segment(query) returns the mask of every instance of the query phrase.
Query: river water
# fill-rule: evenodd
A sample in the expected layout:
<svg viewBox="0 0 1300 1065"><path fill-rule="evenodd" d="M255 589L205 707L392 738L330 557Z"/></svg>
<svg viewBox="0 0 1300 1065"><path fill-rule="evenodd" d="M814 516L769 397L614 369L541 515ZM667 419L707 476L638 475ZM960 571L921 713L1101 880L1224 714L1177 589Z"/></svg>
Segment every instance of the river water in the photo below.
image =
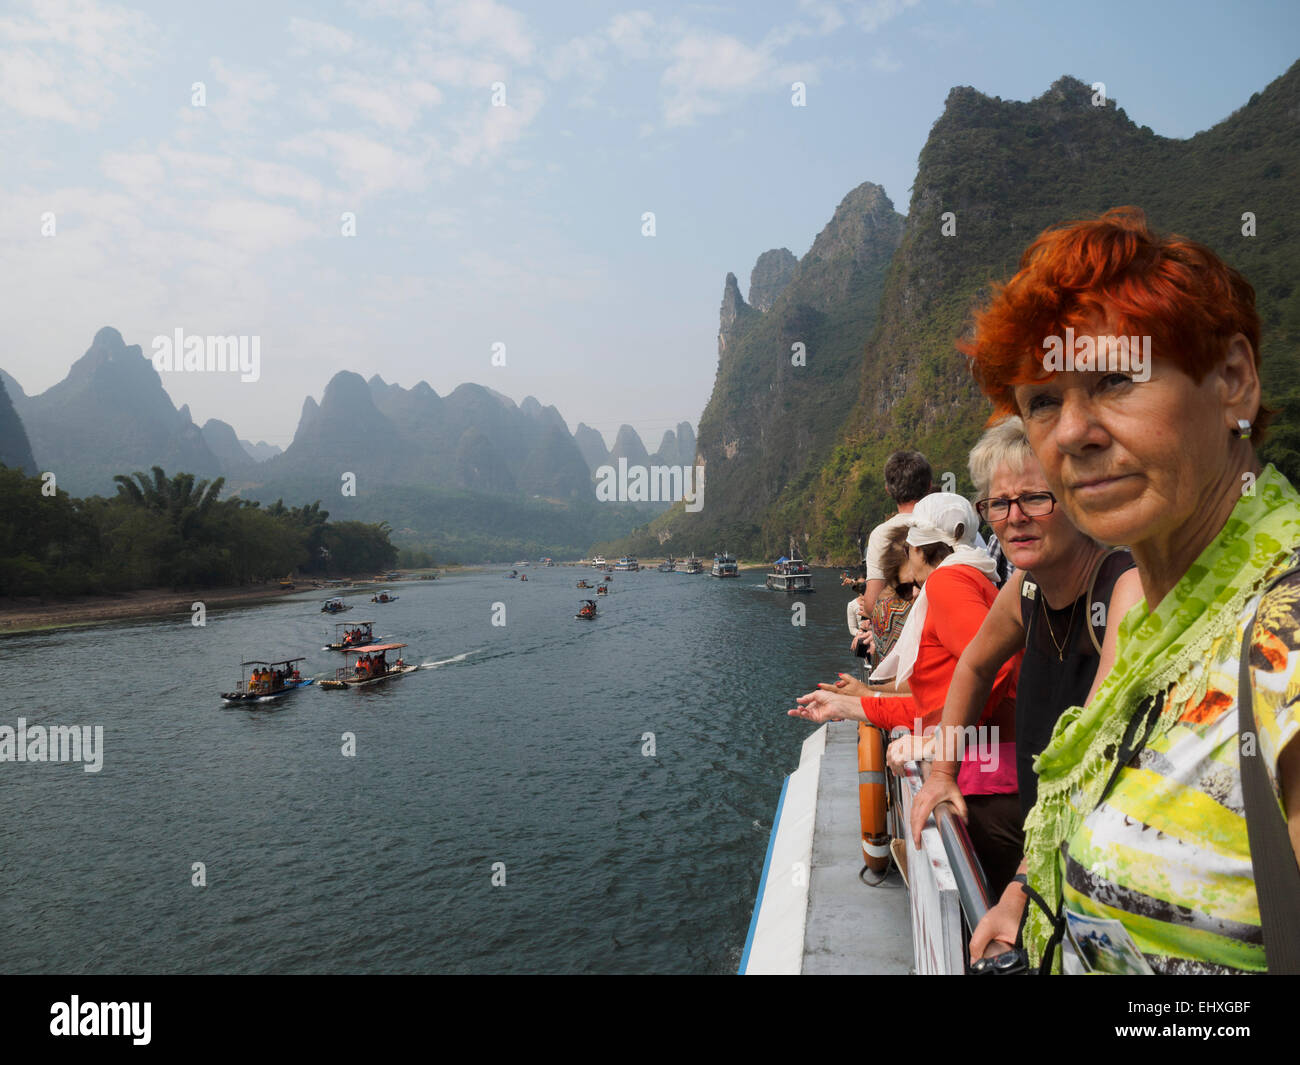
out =
<svg viewBox="0 0 1300 1065"><path fill-rule="evenodd" d="M531 568L523 584L492 570L393 586L397 602L372 606L360 592L346 597L355 609L334 619L319 613L320 592L209 614L202 628L185 616L0 639L6 710L0 724L103 726L103 769L91 774L79 764L0 762L0 914L7 931L2 970L12 973L735 972L741 954L781 784L812 727L783 713L815 680L853 669L836 573L818 570L818 594L793 598L765 590L757 570L734 580L654 572L617 573L593 623L573 619L589 569ZM217 694L234 686L241 659L305 654L304 674L328 676L343 656L320 650L335 621L374 618L376 634L409 644L406 656L427 668L368 690L324 691L315 686L257 709L223 707ZM806 625L793 625L795 602L807 608ZM345 732L355 736L355 756L344 756ZM195 863L203 863L205 886L195 886Z"/></svg>

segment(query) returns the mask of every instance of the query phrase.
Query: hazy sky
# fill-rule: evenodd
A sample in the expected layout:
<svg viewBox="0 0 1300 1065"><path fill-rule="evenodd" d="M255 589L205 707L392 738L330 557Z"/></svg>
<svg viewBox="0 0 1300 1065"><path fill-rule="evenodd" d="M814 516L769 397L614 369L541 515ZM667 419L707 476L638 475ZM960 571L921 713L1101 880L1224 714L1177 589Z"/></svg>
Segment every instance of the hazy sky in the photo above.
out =
<svg viewBox="0 0 1300 1065"><path fill-rule="evenodd" d="M572 428L584 420L612 438L620 422L633 423L653 451L665 427L698 419L712 387L723 276L734 270L745 292L755 257L782 245L802 257L845 193L864 180L879 182L905 214L919 151L954 84L1010 99L1032 100L1063 74L1100 82L1133 120L1169 137L1186 137L1223 119L1300 57L1300 6L1295 3L1022 3L897 0L651 4L384 0L125 4L80 0L8 0L0 5L0 271L6 337L0 363L32 394L58 382L104 324L149 352L158 333L260 336L261 381L178 374L165 382L176 404L189 403L196 421L223 417L244 437L288 445L305 395L317 396L341 368L410 386L424 378L442 395L466 380L557 406ZM806 83L806 107L792 106L792 82ZM642 236L642 213L655 212L655 236ZM343 236L343 212L355 214L356 236ZM505 367L491 365L495 343L505 344ZM44 213L54 212L54 236L41 235ZM194 106L194 83L203 82L204 106Z"/></svg>

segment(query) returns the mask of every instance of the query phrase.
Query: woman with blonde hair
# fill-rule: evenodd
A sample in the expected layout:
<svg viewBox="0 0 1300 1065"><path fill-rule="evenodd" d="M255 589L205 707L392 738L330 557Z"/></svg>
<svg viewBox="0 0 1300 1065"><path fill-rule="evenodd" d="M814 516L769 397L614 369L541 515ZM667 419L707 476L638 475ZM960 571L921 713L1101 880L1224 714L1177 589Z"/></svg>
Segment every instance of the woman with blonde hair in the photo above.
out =
<svg viewBox="0 0 1300 1065"><path fill-rule="evenodd" d="M1009 868L985 869L997 904L972 937L971 957L979 958L991 941L999 953L1015 943L1026 899L1013 877L1021 857L1024 818L1037 798L1033 761L1045 747L1060 714L1070 706L1085 702L1098 674L1104 675L1114 657L1114 635L1119 619L1140 597L1141 591L1130 555L1119 549L1108 550L1074 526L1058 504L1029 445L1022 419L1011 415L988 428L970 453L969 468L980 498L975 507L989 523L1016 569L958 662L946 696L936 758L927 781L912 804L911 829L916 845L929 815L940 802L949 801L965 817L970 799L958 785L958 738L978 721L1000 669L1023 651L1016 688L1014 753L1019 801L1015 810L1003 809L998 824L1011 824L1015 855ZM921 742L910 736L891 744L888 761L899 773L903 762L934 756L935 736ZM977 805L1007 804L1005 799L979 797Z"/></svg>

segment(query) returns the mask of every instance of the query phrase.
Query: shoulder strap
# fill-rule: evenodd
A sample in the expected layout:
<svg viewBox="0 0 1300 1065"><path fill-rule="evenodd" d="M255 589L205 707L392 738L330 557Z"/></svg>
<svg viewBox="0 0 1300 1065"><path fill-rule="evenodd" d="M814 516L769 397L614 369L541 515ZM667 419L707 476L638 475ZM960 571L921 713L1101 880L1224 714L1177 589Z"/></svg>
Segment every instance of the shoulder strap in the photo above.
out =
<svg viewBox="0 0 1300 1065"><path fill-rule="evenodd" d="M1127 553L1128 548L1120 547L1113 547L1103 555L1096 564L1088 585L1086 604L1088 615L1086 622L1086 627L1093 645L1098 655L1102 654L1102 645L1096 633L1096 628L1092 621L1092 608L1095 598L1097 584L1108 561L1121 552ZM1107 607L1105 615L1109 619L1109 604L1110 596L1114 589L1114 585L1120 575L1131 567L1131 561L1129 566L1115 576L1110 582L1110 589L1107 595ZM1104 633L1105 624L1102 628Z"/></svg>
<svg viewBox="0 0 1300 1065"><path fill-rule="evenodd" d="M1023 571L1019 600L1022 624L1026 631L1025 645L1028 646L1032 630L1033 619L1037 612L1037 603L1041 590L1030 571Z"/></svg>
<svg viewBox="0 0 1300 1065"><path fill-rule="evenodd" d="M1259 609L1259 604L1244 632L1240 658L1238 700L1239 746L1242 788L1249 844L1269 974L1300 974L1300 873L1285 821L1278 813L1276 799L1259 751L1253 711L1253 687L1250 671L1250 651ZM1295 564L1265 587L1259 602L1278 583L1300 570L1300 564ZM1248 745L1241 742L1248 736L1252 740Z"/></svg>
<svg viewBox="0 0 1300 1065"><path fill-rule="evenodd" d="M1117 750L1111 773L1093 809L1099 808L1113 787L1121 771L1131 763L1146 744L1163 709L1167 692L1161 691L1154 697L1148 696L1133 715L1126 728L1125 734ZM1052 925L1053 931L1045 948L1039 971L1040 975L1049 975L1052 971L1054 952L1064 936L1066 921L1064 909L1063 889L1058 895L1056 912L1052 912L1041 898L1024 885L1031 899L1044 911ZM1062 841L1061 853L1068 856L1068 844Z"/></svg>

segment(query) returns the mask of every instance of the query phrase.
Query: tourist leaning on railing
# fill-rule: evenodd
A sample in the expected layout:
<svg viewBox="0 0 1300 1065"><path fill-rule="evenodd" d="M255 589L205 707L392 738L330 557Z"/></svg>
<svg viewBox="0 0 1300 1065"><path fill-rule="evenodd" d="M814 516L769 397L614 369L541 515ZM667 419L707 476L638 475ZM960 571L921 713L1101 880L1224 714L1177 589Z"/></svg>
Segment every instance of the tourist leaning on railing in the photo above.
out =
<svg viewBox="0 0 1300 1065"><path fill-rule="evenodd" d="M865 720L883 729L924 727L938 723L957 660L979 629L998 593L990 578L994 561L976 544L978 520L968 500L952 493L935 493L917 502L908 531L909 560L899 577L922 586L896 644L872 678L910 684L911 695L851 694L822 689L800 697L790 714L818 722L843 719ZM991 878L1002 876L994 891L1001 891L1020 858L1014 756L1014 705L1018 656L1000 670L985 706L982 724L997 727L1000 744L964 761L959 779L965 795L989 797L971 805L970 829L978 854Z"/></svg>
<svg viewBox="0 0 1300 1065"><path fill-rule="evenodd" d="M967 811L957 780L961 730L978 722L999 669L1020 651L1024 651L1016 692L1015 746L1020 809L1017 830L1037 796L1033 761L1044 748L1062 711L1085 702L1104 659L1103 673L1114 659L1115 632L1123 615L1142 595L1129 552L1106 548L1077 529L1057 503L1029 446L1021 418L1012 416L987 429L970 454L970 472L981 499L977 507L989 523L1016 569L958 662L947 695L942 721L945 731L936 751L935 738L902 737L889 747L889 763L898 773L905 761L935 756L931 773L911 807L911 832L918 847L923 826L938 803L950 801L964 818ZM985 927L976 929L976 942L982 947L986 938L1014 946L1026 899L1018 884L1008 882L1015 868L1006 873L1005 888Z"/></svg>
<svg viewBox="0 0 1300 1065"><path fill-rule="evenodd" d="M1271 587L1300 543L1300 494L1271 466L1261 471L1254 447L1272 414L1261 403L1259 321L1250 284L1202 244L1149 231L1141 211L1125 208L1043 233L1026 251L1019 270L976 318L973 339L963 345L981 385L1001 413L1019 412L1050 488L1078 528L1104 543L1130 545L1145 597L1120 623L1117 660L1087 706L1066 709L1038 763L1038 800L1025 825L1028 885L1064 918L1055 922L1031 905L1023 937L1033 962L1045 955L1066 924L1095 969L1214 973L1286 969L1300 936L1295 904L1300 897L1300 714L1300 579L1293 575ZM1256 882L1281 884L1262 924ZM1254 728L1239 732L1239 713L1253 713ZM1245 664L1240 661L1247 628L1252 630ZM1269 832L1278 843L1251 843Z"/></svg>
<svg viewBox="0 0 1300 1065"><path fill-rule="evenodd" d="M887 586L877 598L869 619L869 655L870 671L874 671L891 651L900 637L919 587L912 581L901 581L900 573L908 565L907 528L897 528L889 532L881 563Z"/></svg>

